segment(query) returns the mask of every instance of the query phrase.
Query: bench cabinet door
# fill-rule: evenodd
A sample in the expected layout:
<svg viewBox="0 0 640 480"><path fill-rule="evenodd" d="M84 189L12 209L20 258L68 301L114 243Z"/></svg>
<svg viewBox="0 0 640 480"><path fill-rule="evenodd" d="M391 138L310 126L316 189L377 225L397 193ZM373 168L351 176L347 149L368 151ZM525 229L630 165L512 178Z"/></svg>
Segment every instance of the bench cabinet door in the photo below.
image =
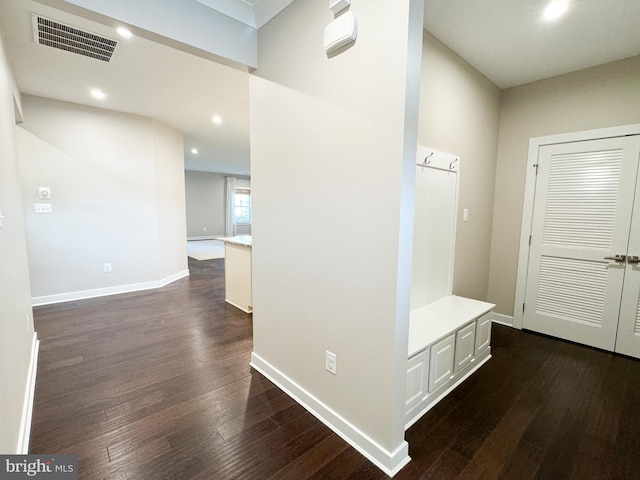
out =
<svg viewBox="0 0 640 480"><path fill-rule="evenodd" d="M476 346L475 343L476 327L476 323L474 322L456 331L455 354L455 359L454 372L458 372L468 366L474 358Z"/></svg>
<svg viewBox="0 0 640 480"><path fill-rule="evenodd" d="M428 373L429 359L429 347L408 359L407 369L406 390L406 407L405 411L409 411L414 406L420 402L427 394Z"/></svg>
<svg viewBox="0 0 640 480"><path fill-rule="evenodd" d="M491 312L490 312L478 318L476 322L477 325L476 330L476 356L478 356L486 350L490 348L491 334L491 328L492 324L491 317Z"/></svg>
<svg viewBox="0 0 640 480"><path fill-rule="evenodd" d="M455 334L453 334L448 337L431 346L429 373L429 392L433 392L441 386L447 383L453 374L454 360Z"/></svg>

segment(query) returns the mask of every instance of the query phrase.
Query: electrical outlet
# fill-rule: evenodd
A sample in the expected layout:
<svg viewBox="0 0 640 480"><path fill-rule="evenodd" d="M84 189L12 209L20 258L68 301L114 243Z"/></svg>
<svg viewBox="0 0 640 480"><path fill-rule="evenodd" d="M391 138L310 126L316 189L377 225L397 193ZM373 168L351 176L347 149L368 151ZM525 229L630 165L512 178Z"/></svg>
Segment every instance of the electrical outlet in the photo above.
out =
<svg viewBox="0 0 640 480"><path fill-rule="evenodd" d="M104 263L104 271L105 273L112 272L112 264L110 263Z"/></svg>
<svg viewBox="0 0 640 480"><path fill-rule="evenodd" d="M31 319L29 313L26 313L26 320L27 330L30 331L31 323Z"/></svg>
<svg viewBox="0 0 640 480"><path fill-rule="evenodd" d="M337 359L335 354L327 350L325 353L325 366L326 370L335 375L337 373L336 371L337 363Z"/></svg>

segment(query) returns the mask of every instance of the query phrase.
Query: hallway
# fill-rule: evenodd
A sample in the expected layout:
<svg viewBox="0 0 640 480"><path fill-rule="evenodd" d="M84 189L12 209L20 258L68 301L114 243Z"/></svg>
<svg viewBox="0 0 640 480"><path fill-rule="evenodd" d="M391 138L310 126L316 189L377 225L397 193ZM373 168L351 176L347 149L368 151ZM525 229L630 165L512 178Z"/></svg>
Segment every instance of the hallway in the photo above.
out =
<svg viewBox="0 0 640 480"><path fill-rule="evenodd" d="M381 480L387 476L248 365L252 348L252 317L224 303L224 260L189 260L190 276L161 289L35 308L35 321L41 344L30 453L79 454L80 479L252 479ZM434 479L625 479L640 478L640 362L542 336L493 325L493 359L406 432L412 460L395 478L403 480Z"/></svg>

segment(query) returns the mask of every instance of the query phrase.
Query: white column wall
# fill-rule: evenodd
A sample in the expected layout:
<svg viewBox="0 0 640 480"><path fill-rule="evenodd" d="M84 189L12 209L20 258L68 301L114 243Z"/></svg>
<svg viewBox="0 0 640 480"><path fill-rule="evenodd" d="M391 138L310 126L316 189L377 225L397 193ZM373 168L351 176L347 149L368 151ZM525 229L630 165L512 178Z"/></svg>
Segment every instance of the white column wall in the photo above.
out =
<svg viewBox="0 0 640 480"><path fill-rule="evenodd" d="M326 3L307 0L298 0L259 31L259 67L250 82L253 219L254 361L294 389L307 404L389 473L408 459L402 421L406 370L411 248L422 21L422 1L401 0L391 4L378 0L354 1L350 9L359 20L359 36L354 46L340 55L328 59L322 47L323 29L334 18ZM324 367L325 349L337 354L337 375L329 374Z"/></svg>

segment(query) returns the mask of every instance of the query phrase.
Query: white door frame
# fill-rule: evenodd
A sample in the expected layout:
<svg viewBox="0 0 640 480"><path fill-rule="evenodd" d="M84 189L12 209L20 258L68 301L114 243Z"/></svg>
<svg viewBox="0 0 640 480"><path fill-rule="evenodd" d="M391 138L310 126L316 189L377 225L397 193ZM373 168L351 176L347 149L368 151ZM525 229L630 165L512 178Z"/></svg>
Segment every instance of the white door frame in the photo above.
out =
<svg viewBox="0 0 640 480"><path fill-rule="evenodd" d="M529 257L529 238L531 234L536 182L536 166L538 159L539 150L542 146L556 144L608 138L632 135L640 135L640 124L632 124L606 128L530 138L529 143L525 189L518 261L514 307L513 324L515 328L522 329L523 323L523 306L525 299Z"/></svg>

